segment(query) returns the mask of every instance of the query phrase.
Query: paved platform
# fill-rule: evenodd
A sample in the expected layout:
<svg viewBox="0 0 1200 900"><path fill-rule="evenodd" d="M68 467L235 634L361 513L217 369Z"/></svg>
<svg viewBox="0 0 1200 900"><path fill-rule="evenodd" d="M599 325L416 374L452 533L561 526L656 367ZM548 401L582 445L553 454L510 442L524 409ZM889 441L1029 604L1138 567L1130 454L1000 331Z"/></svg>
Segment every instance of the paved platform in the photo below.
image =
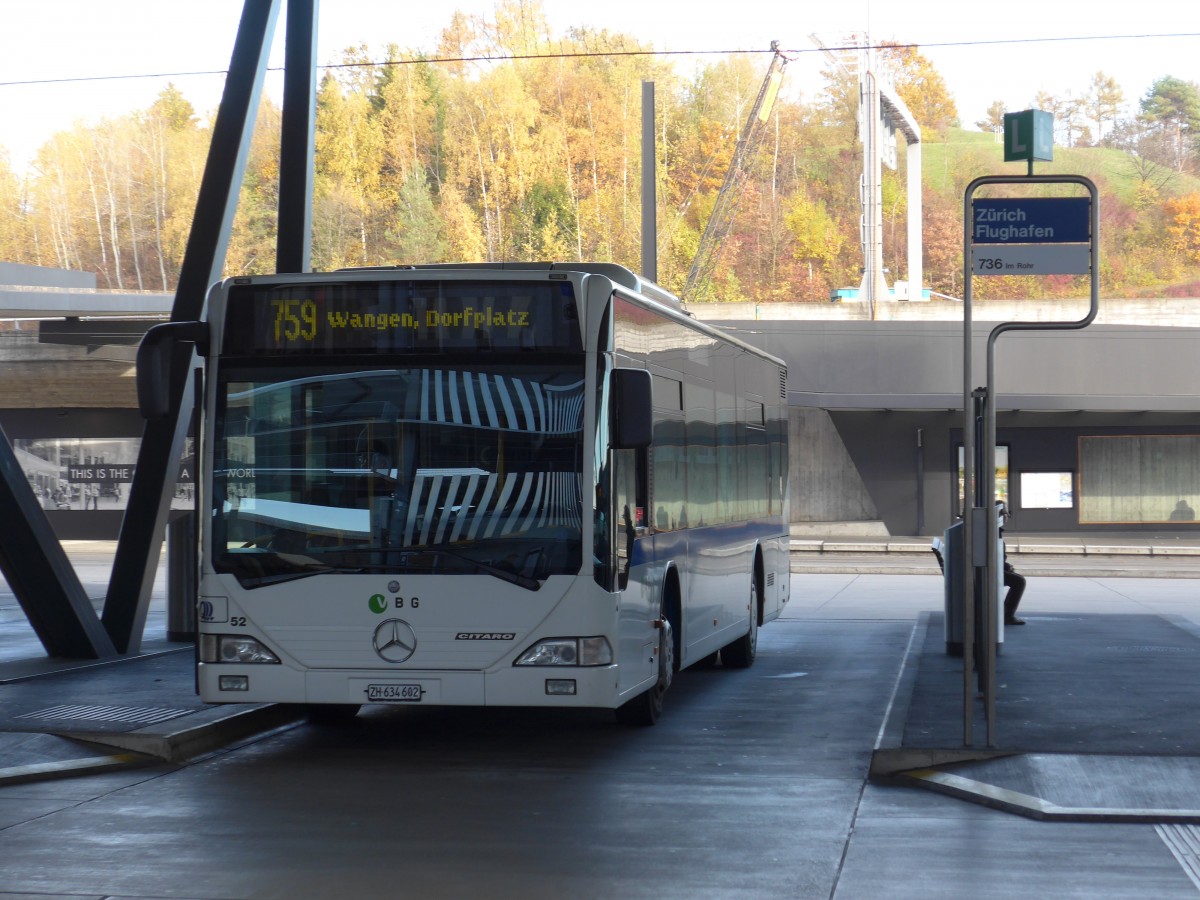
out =
<svg viewBox="0 0 1200 900"><path fill-rule="evenodd" d="M1200 678L1200 631L1192 621L1176 616L1091 614L1026 615L1027 626L1006 629L1002 652L997 658L995 728L989 740L978 681L972 680L971 744L966 744L963 659L947 653L942 612L923 613L873 759L872 776L918 786L1034 818L1076 821L1200 822L1200 710L1195 697Z"/></svg>
<svg viewBox="0 0 1200 900"><path fill-rule="evenodd" d="M1170 615L1103 613L1038 614L1035 604L1055 582L1048 579L1026 597L1028 626L1008 631L998 665L997 732L988 748L980 701L975 701L974 747L963 746L961 659L945 654L941 611L921 613L874 757L873 776L917 785L1031 817L1115 821L1200 822L1200 706L1194 698L1200 680L1200 637L1194 622ZM9 595L0 601L0 784L60 777L117 767L174 764L257 734L301 722L299 710L274 705L205 707L194 693L192 646L165 641L163 595L159 589L139 656L91 663L48 659ZM1103 541L1077 536L1014 538L1009 546L1025 572L1039 561L1077 560L1092 579L1107 575L1107 559L1125 560L1124 574L1146 574L1145 561L1197 561L1200 540L1105 535ZM792 561L833 559L845 553L865 560L919 556L926 576L937 571L925 538L906 538L882 549L796 551ZM103 547L88 547L90 580L104 584ZM864 617L891 618L888 599L881 594ZM1186 582L1174 582L1172 597L1188 597ZM939 605L936 581L933 588L930 607ZM1044 547L1081 550L1046 553ZM858 544L840 537L829 544ZM924 579L894 581L925 585ZM1087 600L1097 610L1103 601Z"/></svg>

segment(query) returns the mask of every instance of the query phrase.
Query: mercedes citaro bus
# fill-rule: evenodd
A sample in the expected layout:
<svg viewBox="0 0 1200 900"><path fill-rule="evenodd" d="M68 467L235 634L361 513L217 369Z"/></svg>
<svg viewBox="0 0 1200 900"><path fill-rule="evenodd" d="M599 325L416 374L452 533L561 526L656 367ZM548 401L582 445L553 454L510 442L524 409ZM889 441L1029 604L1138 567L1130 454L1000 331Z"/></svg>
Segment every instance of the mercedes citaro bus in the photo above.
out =
<svg viewBox="0 0 1200 900"><path fill-rule="evenodd" d="M211 288L204 323L173 323L152 328L139 353L139 399L147 416L166 416L168 360L177 340L194 341L202 361L200 567L197 596L199 693L206 702L282 702L308 705L315 714L351 714L365 704L611 708L623 723L656 722L675 673L696 663L746 668L755 660L758 626L777 617L789 597L786 372L783 362L687 314L672 295L617 264L542 263L408 266L231 278Z"/></svg>

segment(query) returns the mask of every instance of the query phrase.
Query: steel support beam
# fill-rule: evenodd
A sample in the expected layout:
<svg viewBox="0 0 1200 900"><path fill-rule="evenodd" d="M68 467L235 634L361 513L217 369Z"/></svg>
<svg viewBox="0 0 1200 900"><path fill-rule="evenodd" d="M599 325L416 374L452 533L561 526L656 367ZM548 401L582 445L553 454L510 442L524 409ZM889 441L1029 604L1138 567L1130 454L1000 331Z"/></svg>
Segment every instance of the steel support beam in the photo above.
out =
<svg viewBox="0 0 1200 900"><path fill-rule="evenodd" d="M311 271L312 200L313 196L316 95L316 24L319 0L288 0L287 8L284 87L282 114L276 272L297 273Z"/></svg>
<svg viewBox="0 0 1200 900"><path fill-rule="evenodd" d="M6 434L0 429L0 520L5 523L0 542L0 569L48 655L57 657L96 658L115 655L116 651L88 599L75 571L55 535L21 467Z"/></svg>
<svg viewBox="0 0 1200 900"><path fill-rule="evenodd" d="M173 322L202 320L208 288L221 277L237 201L249 151L271 43L282 0L246 0L217 117L171 315ZM172 413L163 421L148 421L144 427L135 476L121 528L102 620L118 652L136 652L140 646L182 450L194 407L193 356L190 347L175 358L169 387Z"/></svg>

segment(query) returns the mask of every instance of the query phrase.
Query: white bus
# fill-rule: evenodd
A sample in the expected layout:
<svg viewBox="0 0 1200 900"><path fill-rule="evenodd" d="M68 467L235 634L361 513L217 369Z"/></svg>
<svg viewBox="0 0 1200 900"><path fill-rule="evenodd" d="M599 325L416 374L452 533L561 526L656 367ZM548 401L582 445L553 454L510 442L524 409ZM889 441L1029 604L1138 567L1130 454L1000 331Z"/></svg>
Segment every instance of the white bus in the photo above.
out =
<svg viewBox="0 0 1200 900"><path fill-rule="evenodd" d="M546 263L396 267L227 279L211 290L201 352L205 356L198 615L198 686L205 702L282 702L308 705L314 715L354 714L364 704L396 704L612 708L623 723L654 724L675 673L694 664L747 667L755 660L758 626L777 617L789 596L785 364L685 314L673 296L617 265ZM143 391L163 373L166 353L138 374Z"/></svg>

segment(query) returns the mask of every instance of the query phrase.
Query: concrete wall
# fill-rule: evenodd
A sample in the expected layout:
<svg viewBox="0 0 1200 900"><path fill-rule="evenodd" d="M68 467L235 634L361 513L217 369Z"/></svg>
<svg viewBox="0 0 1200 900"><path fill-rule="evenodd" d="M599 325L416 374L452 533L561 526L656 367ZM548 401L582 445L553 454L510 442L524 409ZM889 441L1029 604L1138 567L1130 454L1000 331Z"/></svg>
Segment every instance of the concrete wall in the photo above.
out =
<svg viewBox="0 0 1200 900"><path fill-rule="evenodd" d="M14 263L0 262L0 285L11 286L66 288L88 291L95 291L97 281L95 273L61 269Z"/></svg>
<svg viewBox="0 0 1200 900"><path fill-rule="evenodd" d="M870 495L828 413L822 410L793 408L789 410L789 456L790 508L792 523L875 521L879 517Z"/></svg>
<svg viewBox="0 0 1200 900"><path fill-rule="evenodd" d="M957 515L955 476L962 421L959 411L839 410L829 414L878 516L891 535L940 534ZM1079 471L1078 443L1080 436L1200 434L1200 412L1167 413L1076 410L1071 412L1002 412L997 415L997 443L1009 447L1009 494L1013 516L1009 526L1014 533L1124 532L1194 532L1200 529L1200 522L1103 525L1080 526L1078 509L1032 509L1023 507L1020 491L1021 472ZM804 502L803 495L793 494L793 507Z"/></svg>
<svg viewBox="0 0 1200 900"><path fill-rule="evenodd" d="M715 323L734 320L743 322L796 320L807 321L868 321L871 317L867 303L857 302L834 303L808 302L786 303L689 303L689 311L703 321ZM1200 298L1101 299L1096 323L1151 325L1162 327L1200 327ZM1060 300L972 300L972 320L983 322L1022 321L1058 321L1082 318L1090 304L1086 297ZM963 306L961 302L934 300L925 302L885 302L876 305L874 322L963 322Z"/></svg>
<svg viewBox="0 0 1200 900"><path fill-rule="evenodd" d="M777 355L787 363L793 442L792 523L880 520L893 535L939 534L956 516L957 447L962 433L962 322L842 320L727 321L719 324L738 336ZM1002 335L996 346L996 369L998 441L1009 444L1013 483L1023 471L1078 471L1078 437L1102 434L1200 434L1200 369L1194 362L1200 327L1109 323L1069 332L1024 331ZM1010 528L1031 532L1080 531L1077 510L1017 510ZM973 329L974 385L985 382L986 342L994 324L985 321ZM1161 526L1128 526L1125 530L1161 530ZM1113 530L1092 524L1088 531Z"/></svg>
<svg viewBox="0 0 1200 900"><path fill-rule="evenodd" d="M86 346L72 346L41 343L36 330L0 332L0 363L3 375L0 379L0 410L17 409L40 409L52 414L56 408L124 408L136 412L137 403L134 370L131 363L100 358Z"/></svg>
<svg viewBox="0 0 1200 900"><path fill-rule="evenodd" d="M778 321L725 323L727 331L782 358L788 365L788 404L833 409L962 409L963 328L957 322ZM1108 324L1071 331L1024 331L1005 333L996 343L997 409L1085 410L1098 409L1141 411L1194 410L1200 390L1200 367L1195 366L1195 347L1200 345L1200 328ZM972 330L973 385L984 384L987 340L993 326L984 322Z"/></svg>

